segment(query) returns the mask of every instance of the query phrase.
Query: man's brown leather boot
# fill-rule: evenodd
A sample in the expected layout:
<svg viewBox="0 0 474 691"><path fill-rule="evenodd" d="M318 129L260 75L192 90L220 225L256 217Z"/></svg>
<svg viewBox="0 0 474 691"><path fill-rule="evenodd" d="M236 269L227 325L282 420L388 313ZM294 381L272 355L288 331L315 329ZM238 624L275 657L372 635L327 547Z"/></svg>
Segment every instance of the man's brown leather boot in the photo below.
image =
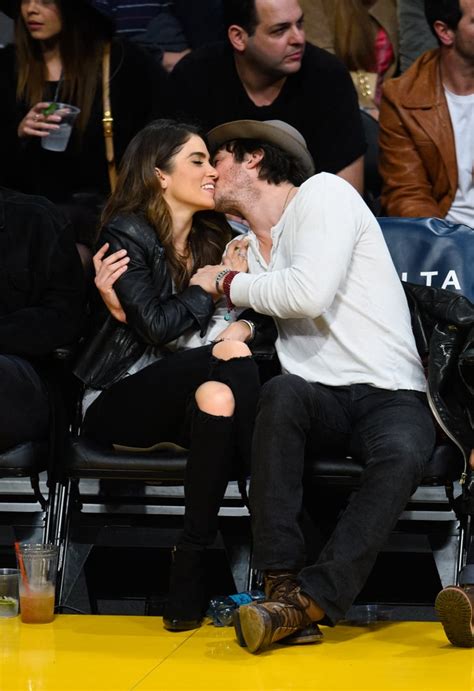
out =
<svg viewBox="0 0 474 691"><path fill-rule="evenodd" d="M264 577L264 590L267 600L278 600L286 596L292 591L299 586L296 580L297 571L279 571L277 572L267 572ZM297 645L321 642L322 634L318 626L315 622L311 622L309 625L299 630L285 638L285 645Z"/></svg>
<svg viewBox="0 0 474 691"><path fill-rule="evenodd" d="M311 602L309 597L303 593L297 584L291 591L277 600L272 600L261 603L253 603L240 607L234 614L234 624L238 633L243 639L250 652L255 653L260 651L273 643L288 637L306 627L313 625L314 636L320 639L322 635L317 625L312 622L306 611Z"/></svg>
<svg viewBox="0 0 474 691"><path fill-rule="evenodd" d="M474 617L474 585L466 585L461 587L457 586L449 586L444 588L438 595L435 602L435 608L445 631L447 637L454 646L471 648L474 647L474 635L473 631Z"/></svg>

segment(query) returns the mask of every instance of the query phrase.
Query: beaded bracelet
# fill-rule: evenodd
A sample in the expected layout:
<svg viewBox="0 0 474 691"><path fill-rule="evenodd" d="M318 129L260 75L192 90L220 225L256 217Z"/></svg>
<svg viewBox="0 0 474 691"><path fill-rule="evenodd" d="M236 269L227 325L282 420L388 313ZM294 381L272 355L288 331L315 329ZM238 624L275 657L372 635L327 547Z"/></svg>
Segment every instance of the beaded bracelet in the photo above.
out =
<svg viewBox="0 0 474 691"><path fill-rule="evenodd" d="M222 284L223 290L226 300L228 311L224 318L227 322L231 320L231 312L235 309L235 305L233 304L231 299L230 294L231 285L232 281L239 272L237 271L228 271L225 275Z"/></svg>

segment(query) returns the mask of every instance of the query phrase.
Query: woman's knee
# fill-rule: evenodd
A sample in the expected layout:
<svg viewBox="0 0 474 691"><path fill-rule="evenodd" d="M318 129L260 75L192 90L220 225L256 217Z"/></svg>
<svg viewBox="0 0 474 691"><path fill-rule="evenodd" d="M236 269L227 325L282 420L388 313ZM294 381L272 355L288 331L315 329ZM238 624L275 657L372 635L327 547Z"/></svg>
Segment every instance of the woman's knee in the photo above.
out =
<svg viewBox="0 0 474 691"><path fill-rule="evenodd" d="M220 382L214 381L210 381L203 384L196 390L195 397L198 408L209 415L230 417L234 414L235 406L235 401L233 393L229 386Z"/></svg>
<svg viewBox="0 0 474 691"><path fill-rule="evenodd" d="M234 358L249 357L251 356L251 352L248 346L244 343L240 341L224 340L215 344L212 350L212 354L217 358L221 360L229 360Z"/></svg>

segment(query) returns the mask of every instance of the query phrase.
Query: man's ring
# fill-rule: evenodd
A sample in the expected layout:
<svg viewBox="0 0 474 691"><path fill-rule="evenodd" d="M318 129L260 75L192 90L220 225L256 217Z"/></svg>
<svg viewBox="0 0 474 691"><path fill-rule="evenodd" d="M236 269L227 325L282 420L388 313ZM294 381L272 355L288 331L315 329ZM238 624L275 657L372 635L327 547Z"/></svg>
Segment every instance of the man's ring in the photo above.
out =
<svg viewBox="0 0 474 691"><path fill-rule="evenodd" d="M39 115L35 113L33 117L34 117L34 121L38 121L39 116L37 116Z"/></svg>

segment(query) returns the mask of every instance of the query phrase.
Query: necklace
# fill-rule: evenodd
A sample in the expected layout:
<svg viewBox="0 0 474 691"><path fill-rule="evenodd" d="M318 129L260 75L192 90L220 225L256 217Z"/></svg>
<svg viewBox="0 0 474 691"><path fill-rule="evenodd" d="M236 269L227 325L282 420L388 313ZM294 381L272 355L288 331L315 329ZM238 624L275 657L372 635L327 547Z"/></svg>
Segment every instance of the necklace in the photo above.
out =
<svg viewBox="0 0 474 691"><path fill-rule="evenodd" d="M286 196L280 216L280 218L283 214L286 208L289 201L290 193L294 190L294 186L291 186Z"/></svg>

